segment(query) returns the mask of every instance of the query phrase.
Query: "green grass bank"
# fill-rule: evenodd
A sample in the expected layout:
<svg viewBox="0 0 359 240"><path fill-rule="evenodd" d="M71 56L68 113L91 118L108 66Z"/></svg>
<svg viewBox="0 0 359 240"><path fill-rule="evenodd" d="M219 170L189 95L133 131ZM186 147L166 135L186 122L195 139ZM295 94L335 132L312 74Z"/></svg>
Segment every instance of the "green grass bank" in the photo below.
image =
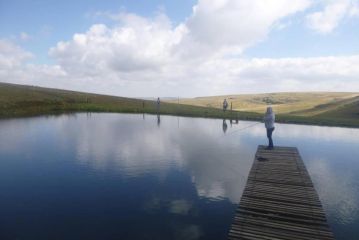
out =
<svg viewBox="0 0 359 240"><path fill-rule="evenodd" d="M78 112L106 112L129 113L141 113L158 114L157 109L156 102L147 100L119 97L62 90L4 83L0 83L0 118L29 117L29 116L48 115ZM277 122L306 124L336 126L359 127L359 96L358 99L353 99L335 109L331 104L330 107L331 111L320 111L320 114L314 115L294 115L286 112L277 114ZM237 118L241 120L261 120L263 114L258 111L252 111L248 108L244 111L242 110L224 113L219 107L196 105L181 100L180 104L173 102L162 102L159 111L160 114L210 118Z"/></svg>

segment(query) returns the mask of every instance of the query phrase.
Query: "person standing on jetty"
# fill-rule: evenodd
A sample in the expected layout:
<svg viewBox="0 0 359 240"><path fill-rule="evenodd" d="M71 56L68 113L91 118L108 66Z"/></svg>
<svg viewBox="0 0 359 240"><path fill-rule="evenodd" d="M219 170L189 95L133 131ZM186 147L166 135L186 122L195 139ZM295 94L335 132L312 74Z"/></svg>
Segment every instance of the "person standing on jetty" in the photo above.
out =
<svg viewBox="0 0 359 240"><path fill-rule="evenodd" d="M267 111L266 112L263 121L264 119L265 127L267 132L267 136L269 143L268 147L265 149L270 150L274 148L273 144L272 135L272 134L275 128L274 125L275 119L275 115L273 111L272 107L267 107Z"/></svg>

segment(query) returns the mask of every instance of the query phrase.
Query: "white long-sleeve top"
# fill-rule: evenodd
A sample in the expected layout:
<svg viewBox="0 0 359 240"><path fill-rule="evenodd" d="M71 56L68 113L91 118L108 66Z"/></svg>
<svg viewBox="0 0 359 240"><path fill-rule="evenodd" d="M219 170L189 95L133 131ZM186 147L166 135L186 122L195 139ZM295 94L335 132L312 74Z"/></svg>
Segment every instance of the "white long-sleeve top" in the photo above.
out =
<svg viewBox="0 0 359 240"><path fill-rule="evenodd" d="M276 115L272 112L270 113L266 113L263 120L264 120L265 126L267 129L272 128L274 128L275 116Z"/></svg>

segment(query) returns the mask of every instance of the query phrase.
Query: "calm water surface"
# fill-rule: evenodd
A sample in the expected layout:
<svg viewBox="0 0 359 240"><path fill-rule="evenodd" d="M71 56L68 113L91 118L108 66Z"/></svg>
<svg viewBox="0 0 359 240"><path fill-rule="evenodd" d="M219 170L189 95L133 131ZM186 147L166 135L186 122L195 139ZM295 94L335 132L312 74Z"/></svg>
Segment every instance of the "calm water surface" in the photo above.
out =
<svg viewBox="0 0 359 240"><path fill-rule="evenodd" d="M266 143L264 128L259 124L241 131L236 130L253 125L253 122L241 122L231 125L229 121L188 118L166 116L119 114L76 114L63 116L0 120L0 239L161 239L225 239L246 181L258 145ZM274 135L275 144L298 147L324 206L332 229L337 239L356 239L359 233L359 129L276 124Z"/></svg>

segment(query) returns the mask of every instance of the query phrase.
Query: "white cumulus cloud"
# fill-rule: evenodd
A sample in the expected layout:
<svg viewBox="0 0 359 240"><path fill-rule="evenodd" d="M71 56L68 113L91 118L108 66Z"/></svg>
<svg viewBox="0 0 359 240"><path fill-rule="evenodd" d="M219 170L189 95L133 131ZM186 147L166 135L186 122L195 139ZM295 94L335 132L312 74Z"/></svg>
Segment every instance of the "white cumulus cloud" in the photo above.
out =
<svg viewBox="0 0 359 240"><path fill-rule="evenodd" d="M241 52L246 48L264 39L274 25L283 18L304 10L311 5L310 0L295 0L291 1L283 0L274 0L270 1L256 0L247 1L225 0L199 0L198 4L193 9L193 13L186 22L187 27L193 40L202 45L206 45L215 50L228 50L228 52Z"/></svg>
<svg viewBox="0 0 359 240"><path fill-rule="evenodd" d="M150 69L159 71L167 64L180 61L206 58L221 55L225 53L239 53L244 49L264 39L273 25L282 18L303 10L309 6L309 0L295 0L288 6L288 0L275 0L270 4L262 0L247 1L211 0L201 0L194 6L192 15L184 22L174 26L168 17L161 12L153 18L145 18L134 14L122 12L116 15L107 13L111 18L116 19L118 24L111 29L102 24L93 25L86 33L79 33L74 35L72 40L65 42L60 42L54 47L50 49L50 56L54 57L60 65L69 71L86 74L97 73L110 70L119 72L140 71Z"/></svg>
<svg viewBox="0 0 359 240"><path fill-rule="evenodd" d="M289 17L312 6L310 0L274 0L269 2L261 0L246 1L242 0L199 0L190 16L180 24L174 24L165 13L159 12L153 17L144 17L131 13L105 13L115 20L114 25L94 24L85 32L74 34L70 40L59 42L49 50L49 55L56 61L54 65L40 65L27 63L32 54L5 40L0 41L0 81L37 85L134 97L149 96L180 96L184 97L236 93L256 92L293 91L319 90L326 91L359 91L358 73L359 56L303 58L282 58L278 59L264 58L247 59L241 54L244 50L264 40L270 31L287 22Z"/></svg>
<svg viewBox="0 0 359 240"><path fill-rule="evenodd" d="M61 83L60 78L66 76L66 74L59 65L37 65L29 63L29 59L30 60L34 58L33 54L23 49L9 40L0 39L0 81L4 82L26 84L32 85L53 86L62 87Z"/></svg>
<svg viewBox="0 0 359 240"><path fill-rule="evenodd" d="M20 65L21 63L22 62L32 58L33 56L31 53L24 50L12 42L7 40L1 39L0 40L0 69L4 70L9 69L13 69Z"/></svg>
<svg viewBox="0 0 359 240"><path fill-rule="evenodd" d="M179 42L181 37L181 30L178 28L173 28L170 21L167 16L162 14L157 16L153 19L148 19L132 14L121 13L121 22L117 27L109 28L103 24L98 24L94 25L85 33L78 33L74 35L72 40L67 42L60 42L54 47L50 49L50 55L62 66L68 71L74 74L96 74L110 71L119 72L123 72L140 71L149 69L156 70L171 60L171 47Z"/></svg>
<svg viewBox="0 0 359 240"><path fill-rule="evenodd" d="M340 23L342 21L347 17L353 17L359 15L358 0L329 0L324 2L323 10L317 11L313 13L307 15L307 22L309 27L321 33L326 34L332 32Z"/></svg>

